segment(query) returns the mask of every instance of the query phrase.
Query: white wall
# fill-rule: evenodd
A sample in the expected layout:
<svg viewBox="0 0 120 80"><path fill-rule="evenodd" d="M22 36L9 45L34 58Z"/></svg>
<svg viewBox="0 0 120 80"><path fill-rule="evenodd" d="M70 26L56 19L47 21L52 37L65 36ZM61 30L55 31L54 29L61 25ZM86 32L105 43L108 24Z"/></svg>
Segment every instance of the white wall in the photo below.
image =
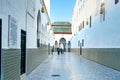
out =
<svg viewBox="0 0 120 80"><path fill-rule="evenodd" d="M67 41L70 41L72 35L70 34L55 34L55 42L57 39L58 44L61 38L65 38L67 43L69 42Z"/></svg>
<svg viewBox="0 0 120 80"><path fill-rule="evenodd" d="M40 29L39 27L40 31L39 29L40 33L40 38L39 36L40 40L40 44L49 45L47 44L51 42L49 41L50 39L49 40L50 32L49 34L50 26L51 25L47 25L47 22L49 22L48 15L45 10L44 14L43 12L42 14L41 9L43 7L45 7L45 5L43 5L42 1L38 0L33 1L34 3L35 4L31 4L35 6L35 11L31 11L29 8L30 11L27 12L30 12L33 16L34 14L34 18L32 18L28 13L27 18L27 48L37 48L37 18L38 12L40 9L41 21L39 22L40 24Z"/></svg>
<svg viewBox="0 0 120 80"><path fill-rule="evenodd" d="M27 48L37 48L37 18L38 10L42 11L41 10L41 6L42 7L44 6L42 2L39 1L41 0L27 0L29 1L25 0L0 0L0 19L1 17L3 22L2 25L2 48L12 48L8 46L8 36L9 38L8 33L8 15L12 15L10 16L13 17L17 22L17 46L13 47L16 48L20 48L21 40L21 29L25 30L27 34L26 37ZM46 13L41 13L41 27L43 23L43 28L40 28L40 29L42 33L40 37L41 41L42 39L42 44L48 45L49 42L50 44L50 35L49 31L51 26L50 25L46 25L48 21L49 22L50 22L48 18L48 14L45 12ZM28 5L27 7L27 3L28 1Z"/></svg>
<svg viewBox="0 0 120 80"><path fill-rule="evenodd" d="M36 26L34 26L34 22L35 22L33 18L29 15L27 13L27 42L26 40L27 44L27 48L36 48L37 47L36 45L37 43L36 44L37 38L37 33Z"/></svg>
<svg viewBox="0 0 120 80"><path fill-rule="evenodd" d="M36 40L37 42L37 26L35 26L35 24L36 20L35 22L36 14L35 15L36 8L36 2L37 0L32 1L34 0L28 0L27 8L28 6L27 11L27 20L26 18L27 23L26 21L27 27L27 39L26 40L27 46L25 47L30 48L36 48L37 47L36 44L37 46Z"/></svg>
<svg viewBox="0 0 120 80"><path fill-rule="evenodd" d="M25 12L26 8L26 0L19 0L21 1L17 0L18 1L14 0L0 0L0 7L1 5L0 10L0 18L2 18L2 23L3 21L2 26L2 48L7 48L5 49L10 48L12 48L8 46L8 15L12 15L10 16L13 17L17 22L17 44L15 48L20 48L20 30L21 28L25 29L25 20L26 10Z"/></svg>
<svg viewBox="0 0 120 80"><path fill-rule="evenodd" d="M83 37L84 41L84 47L87 48L120 48L120 35L119 37L120 31L119 32L120 28L120 17L119 19L120 15L120 10L119 12L120 5L120 1L119 3L115 5L114 0L110 0L112 1L106 1L105 6L106 11L105 12L105 19L106 17L105 21L101 22L100 21L100 14L99 14L93 18L92 16L92 26L91 28L88 26L86 24L84 29L81 30L83 31L77 32L77 35L73 36L72 41L71 39L72 47L76 47L77 49L77 46L75 45L77 45L79 40L77 39L81 39L80 42L82 39Z"/></svg>

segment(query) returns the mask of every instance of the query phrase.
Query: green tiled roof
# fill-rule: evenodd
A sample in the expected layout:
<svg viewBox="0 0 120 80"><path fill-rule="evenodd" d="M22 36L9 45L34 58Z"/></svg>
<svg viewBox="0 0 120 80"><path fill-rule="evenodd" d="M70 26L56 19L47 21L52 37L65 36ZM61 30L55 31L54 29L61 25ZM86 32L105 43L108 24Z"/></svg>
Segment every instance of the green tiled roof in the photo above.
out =
<svg viewBox="0 0 120 80"><path fill-rule="evenodd" d="M55 22L52 24L53 30L53 32L56 33L67 33L65 34L70 33L72 32L71 29L71 23L67 22Z"/></svg>
<svg viewBox="0 0 120 80"><path fill-rule="evenodd" d="M71 27L71 23L69 22L55 22L51 24L53 25L51 26L67 26Z"/></svg>
<svg viewBox="0 0 120 80"><path fill-rule="evenodd" d="M54 28L53 31L56 32L71 32L71 28Z"/></svg>

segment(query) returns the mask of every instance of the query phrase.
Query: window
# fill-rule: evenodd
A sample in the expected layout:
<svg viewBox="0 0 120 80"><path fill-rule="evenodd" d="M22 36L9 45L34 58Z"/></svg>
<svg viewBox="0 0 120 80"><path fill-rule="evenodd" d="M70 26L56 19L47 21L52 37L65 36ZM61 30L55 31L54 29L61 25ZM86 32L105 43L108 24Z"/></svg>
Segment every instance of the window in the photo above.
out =
<svg viewBox="0 0 120 80"><path fill-rule="evenodd" d="M115 0L115 4L117 4L119 1L120 0Z"/></svg>
<svg viewBox="0 0 120 80"><path fill-rule="evenodd" d="M84 39L82 39L82 47L84 47Z"/></svg>
<svg viewBox="0 0 120 80"><path fill-rule="evenodd" d="M78 41L78 47L80 47L80 41Z"/></svg>
<svg viewBox="0 0 120 80"><path fill-rule="evenodd" d="M91 19L92 19L90 15L90 29L91 27Z"/></svg>
<svg viewBox="0 0 120 80"><path fill-rule="evenodd" d="M83 29L84 27L84 20L83 22Z"/></svg>

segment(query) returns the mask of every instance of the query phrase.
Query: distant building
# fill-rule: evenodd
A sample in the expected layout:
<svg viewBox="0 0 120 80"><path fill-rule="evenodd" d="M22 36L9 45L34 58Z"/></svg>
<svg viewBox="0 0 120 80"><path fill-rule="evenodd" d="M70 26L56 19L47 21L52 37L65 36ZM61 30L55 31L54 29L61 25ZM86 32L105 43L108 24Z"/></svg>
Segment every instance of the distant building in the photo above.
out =
<svg viewBox="0 0 120 80"><path fill-rule="evenodd" d="M62 43L64 44L65 51L68 47L68 43L71 37L72 33L71 27L71 23L67 22L56 22L52 23L53 30L55 37L56 42L55 43L55 48L57 48L61 42Z"/></svg>
<svg viewBox="0 0 120 80"><path fill-rule="evenodd" d="M56 22L52 23L52 25L54 34L72 34L71 29L71 23L67 22Z"/></svg>
<svg viewBox="0 0 120 80"><path fill-rule="evenodd" d="M120 8L120 4L119 0L82 0L76 0L76 6L75 4L72 20L72 33L71 43L72 51L82 55L83 56L91 60L93 60L97 62L105 65L111 67L120 71L120 65L118 62L120 59L119 57L118 59L118 55L120 58L120 54L117 53L120 53L120 30L120 12L118 9Z"/></svg>

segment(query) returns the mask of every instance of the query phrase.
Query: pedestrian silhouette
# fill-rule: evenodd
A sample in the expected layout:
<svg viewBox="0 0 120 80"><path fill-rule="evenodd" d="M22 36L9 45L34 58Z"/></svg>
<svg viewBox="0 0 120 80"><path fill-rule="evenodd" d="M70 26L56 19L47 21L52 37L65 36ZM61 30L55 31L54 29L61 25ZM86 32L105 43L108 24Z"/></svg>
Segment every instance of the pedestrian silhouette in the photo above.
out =
<svg viewBox="0 0 120 80"><path fill-rule="evenodd" d="M59 56L60 50L60 49L61 48L57 47L57 52Z"/></svg>
<svg viewBox="0 0 120 80"><path fill-rule="evenodd" d="M51 54L53 55L54 49L54 45L51 50Z"/></svg>

